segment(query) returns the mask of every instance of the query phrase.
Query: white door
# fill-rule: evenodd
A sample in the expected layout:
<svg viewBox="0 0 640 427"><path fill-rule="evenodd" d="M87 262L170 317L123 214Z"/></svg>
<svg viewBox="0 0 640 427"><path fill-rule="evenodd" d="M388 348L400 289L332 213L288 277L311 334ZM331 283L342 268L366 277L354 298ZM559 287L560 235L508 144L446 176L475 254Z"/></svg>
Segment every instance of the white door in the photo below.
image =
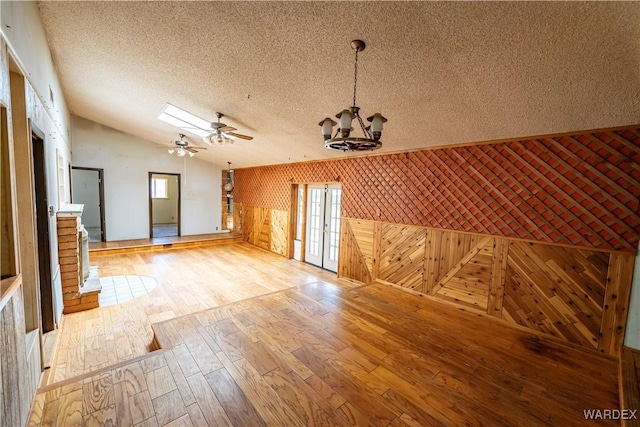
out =
<svg viewBox="0 0 640 427"><path fill-rule="evenodd" d="M341 197L341 188L339 184L309 185L307 195L307 227L305 260L310 263L337 273L339 249L340 225Z"/></svg>

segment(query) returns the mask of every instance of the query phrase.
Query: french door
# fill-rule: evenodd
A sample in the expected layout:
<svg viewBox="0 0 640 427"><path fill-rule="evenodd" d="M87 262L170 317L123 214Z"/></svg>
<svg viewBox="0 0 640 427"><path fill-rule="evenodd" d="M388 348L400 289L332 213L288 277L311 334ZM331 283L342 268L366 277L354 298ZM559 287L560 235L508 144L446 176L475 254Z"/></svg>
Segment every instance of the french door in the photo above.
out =
<svg viewBox="0 0 640 427"><path fill-rule="evenodd" d="M341 195L341 186L337 184L320 184L318 185L309 185L307 192L307 221L305 257L305 261L330 271L337 272L339 247L340 229Z"/></svg>

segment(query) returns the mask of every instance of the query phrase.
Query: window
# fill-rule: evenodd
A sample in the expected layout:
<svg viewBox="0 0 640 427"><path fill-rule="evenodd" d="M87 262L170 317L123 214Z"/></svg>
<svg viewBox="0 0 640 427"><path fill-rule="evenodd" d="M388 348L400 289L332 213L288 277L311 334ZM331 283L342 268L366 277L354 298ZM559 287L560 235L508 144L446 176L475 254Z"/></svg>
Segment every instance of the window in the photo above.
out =
<svg viewBox="0 0 640 427"><path fill-rule="evenodd" d="M60 152L60 150L56 149L57 157L57 171L58 193L58 206L59 208L66 204L68 201L66 186L65 167L65 163L64 158Z"/></svg>
<svg viewBox="0 0 640 427"><path fill-rule="evenodd" d="M168 199L168 178L152 178L151 185L151 197L155 199Z"/></svg>

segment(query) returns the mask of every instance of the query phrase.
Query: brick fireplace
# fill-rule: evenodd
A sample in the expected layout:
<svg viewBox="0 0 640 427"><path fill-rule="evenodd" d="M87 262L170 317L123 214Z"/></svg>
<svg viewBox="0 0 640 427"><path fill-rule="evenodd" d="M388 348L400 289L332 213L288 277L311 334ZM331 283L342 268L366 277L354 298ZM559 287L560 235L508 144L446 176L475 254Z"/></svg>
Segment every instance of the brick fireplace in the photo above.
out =
<svg viewBox="0 0 640 427"><path fill-rule="evenodd" d="M84 286L88 269L88 240L83 238L81 219L82 208L77 205L69 205L66 209L58 212L57 222L58 242L58 249L64 308L62 313L67 314L91 309L99 306L98 299L100 291L100 285ZM83 244L87 246L83 250Z"/></svg>

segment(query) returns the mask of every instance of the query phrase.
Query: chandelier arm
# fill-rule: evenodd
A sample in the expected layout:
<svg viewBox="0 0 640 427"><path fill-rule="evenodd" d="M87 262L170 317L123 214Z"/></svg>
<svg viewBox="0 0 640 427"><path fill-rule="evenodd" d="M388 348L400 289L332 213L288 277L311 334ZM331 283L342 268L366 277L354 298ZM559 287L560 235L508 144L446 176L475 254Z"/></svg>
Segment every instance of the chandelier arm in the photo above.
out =
<svg viewBox="0 0 640 427"><path fill-rule="evenodd" d="M362 131L366 138L371 139L371 134L367 131L364 123L360 115L358 113L356 116L360 125Z"/></svg>

